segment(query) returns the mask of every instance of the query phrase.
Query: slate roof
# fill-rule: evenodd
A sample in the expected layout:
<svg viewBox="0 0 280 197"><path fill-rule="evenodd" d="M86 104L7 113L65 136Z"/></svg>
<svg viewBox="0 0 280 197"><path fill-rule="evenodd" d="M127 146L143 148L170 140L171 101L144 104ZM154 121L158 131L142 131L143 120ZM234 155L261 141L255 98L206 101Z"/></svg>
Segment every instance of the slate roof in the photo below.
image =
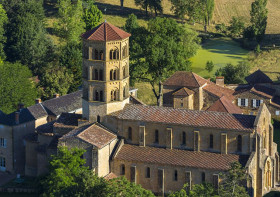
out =
<svg viewBox="0 0 280 197"><path fill-rule="evenodd" d="M93 123L95 124L86 125L79 128L73 130L68 133L62 137L61 136L60 140L64 141L70 138L75 137L76 137L85 141L88 143L93 145L97 147L98 148L102 148L113 140L117 138L117 136L110 131L105 127L102 125L98 123Z"/></svg>
<svg viewBox="0 0 280 197"><path fill-rule="evenodd" d="M82 38L86 39L87 40L102 41L106 41L121 40L131 36L132 35L128 33L105 21L106 22L104 22L93 29L86 32L87 33L82 34Z"/></svg>
<svg viewBox="0 0 280 197"><path fill-rule="evenodd" d="M27 107L27 108L33 116L35 119L39 119L40 118L48 115L48 114L43 105L41 104L43 103L40 103L33 105L29 107Z"/></svg>
<svg viewBox="0 0 280 197"><path fill-rule="evenodd" d="M183 88L182 88L172 94L175 96L188 96L194 94L194 91L191 90L185 87Z"/></svg>
<svg viewBox="0 0 280 197"><path fill-rule="evenodd" d="M144 106L142 105L133 105L127 104L122 111L121 111L116 115L118 119L127 120L141 121L150 122L156 122L169 124L188 125L186 126L212 128L232 130L243 131L253 131L254 127L255 116L250 115L234 114L219 112L206 111L202 111L182 109L175 109L171 107Z"/></svg>
<svg viewBox="0 0 280 197"><path fill-rule="evenodd" d="M26 122L34 121L35 119L35 118L30 112L27 108L23 108L18 111L11 113L7 115L3 114L0 115L0 124L8 125L9 126L13 126L17 125L16 122L15 117L15 113L18 112L19 112L19 124L28 123Z"/></svg>
<svg viewBox="0 0 280 197"><path fill-rule="evenodd" d="M274 96L272 100L271 99L271 104L279 108L280 108L280 96Z"/></svg>
<svg viewBox="0 0 280 197"><path fill-rule="evenodd" d="M62 113L54 124L54 126L62 126L66 127L69 126L73 127L78 126L78 120L82 118L82 114L68 113Z"/></svg>
<svg viewBox="0 0 280 197"><path fill-rule="evenodd" d="M190 167L195 168L217 170L224 170L224 171L229 169L231 163L239 161L244 167L249 157L249 156L245 155L225 154L206 152L201 152L184 150L172 149L173 150L161 148L147 147L141 147L133 145L124 144L114 159L115 160L127 161L134 162L140 162L153 164L166 165L185 167Z"/></svg>
<svg viewBox="0 0 280 197"><path fill-rule="evenodd" d="M273 83L273 81L264 73L263 73L260 69L256 71L250 75L246 77L245 78L246 81L250 84L266 83Z"/></svg>
<svg viewBox="0 0 280 197"><path fill-rule="evenodd" d="M234 104L228 99L224 96L222 97L216 101L213 105L208 108L207 111L211 111L224 112L235 114L242 114L242 110Z"/></svg>
<svg viewBox="0 0 280 197"><path fill-rule="evenodd" d="M191 72L180 71L176 72L163 83L163 85L170 86L176 86L189 87L193 87L195 88L200 87L206 83L207 81L207 80L192 72Z"/></svg>
<svg viewBox="0 0 280 197"><path fill-rule="evenodd" d="M254 85L251 90L253 92L263 96L271 99L272 98L276 91L277 90L273 89L263 86L259 85Z"/></svg>
<svg viewBox="0 0 280 197"><path fill-rule="evenodd" d="M53 132L53 124L57 121L51 121L53 122L49 122L45 124L41 125L36 128L37 133L48 134L52 134Z"/></svg>

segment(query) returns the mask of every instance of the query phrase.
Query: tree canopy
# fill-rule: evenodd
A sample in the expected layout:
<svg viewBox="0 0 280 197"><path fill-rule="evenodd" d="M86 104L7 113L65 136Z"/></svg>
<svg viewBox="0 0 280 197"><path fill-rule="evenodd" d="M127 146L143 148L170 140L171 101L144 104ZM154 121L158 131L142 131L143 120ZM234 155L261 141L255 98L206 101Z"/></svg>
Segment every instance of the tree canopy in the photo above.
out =
<svg viewBox="0 0 280 197"><path fill-rule="evenodd" d="M0 109L5 113L10 113L16 110L19 103L23 103L27 106L33 105L35 100L37 97L36 85L32 80L32 74L28 67L24 66L19 63L0 62Z"/></svg>
<svg viewBox="0 0 280 197"><path fill-rule="evenodd" d="M87 31L92 29L97 26L100 22L103 16L102 12L99 10L97 6L93 4L89 4L85 9L84 7L83 20L85 22L86 28Z"/></svg>
<svg viewBox="0 0 280 197"><path fill-rule="evenodd" d="M8 22L8 18L5 10L4 9L2 4L0 4L0 59L3 60L7 57L6 56L4 50L4 44L6 43L5 28L5 27Z"/></svg>

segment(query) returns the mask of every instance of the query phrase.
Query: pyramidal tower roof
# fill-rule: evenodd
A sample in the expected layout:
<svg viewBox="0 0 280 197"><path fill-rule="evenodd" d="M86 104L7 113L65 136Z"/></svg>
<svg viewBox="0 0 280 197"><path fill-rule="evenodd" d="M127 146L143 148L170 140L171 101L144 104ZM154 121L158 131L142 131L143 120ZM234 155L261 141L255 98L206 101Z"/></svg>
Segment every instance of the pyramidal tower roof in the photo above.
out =
<svg viewBox="0 0 280 197"><path fill-rule="evenodd" d="M86 32L87 33L82 34L82 38L87 40L100 41L108 41L121 40L131 36L132 35L128 33L109 23L105 21L106 22L104 22L93 29Z"/></svg>

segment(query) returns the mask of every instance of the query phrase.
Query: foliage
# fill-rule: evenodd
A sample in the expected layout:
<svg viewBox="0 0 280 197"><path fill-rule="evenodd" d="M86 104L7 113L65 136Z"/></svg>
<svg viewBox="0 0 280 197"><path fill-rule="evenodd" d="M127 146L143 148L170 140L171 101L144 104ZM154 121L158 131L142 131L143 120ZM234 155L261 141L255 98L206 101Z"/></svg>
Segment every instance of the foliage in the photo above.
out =
<svg viewBox="0 0 280 197"><path fill-rule="evenodd" d="M144 10L145 8L146 14L147 17L148 15L148 8L155 11L155 15L157 16L159 11L159 14L160 12L161 14L163 9L161 4L161 0L135 0L135 5L137 6L141 6Z"/></svg>
<svg viewBox="0 0 280 197"><path fill-rule="evenodd" d="M219 24L218 23L215 27L215 28L218 32L223 34L227 34L227 30L228 30L226 25L223 23Z"/></svg>
<svg viewBox="0 0 280 197"><path fill-rule="evenodd" d="M124 30L131 33L138 28L139 28L139 25L137 20L137 16L133 14L131 14L128 16L128 20L127 18L124 28ZM133 34L132 35L133 37Z"/></svg>
<svg viewBox="0 0 280 197"><path fill-rule="evenodd" d="M245 28L245 24L242 18L238 17L232 17L232 20L231 18L229 29L228 27L231 36L234 37L238 37L242 36L243 33Z"/></svg>
<svg viewBox="0 0 280 197"><path fill-rule="evenodd" d="M172 5L171 10L173 10L175 15L179 18L183 20L187 14L188 13L189 1L185 0L171 0Z"/></svg>
<svg viewBox="0 0 280 197"><path fill-rule="evenodd" d="M7 12L9 20L6 33L7 37L7 43L5 51L6 51L7 59L12 62L19 61L30 68L34 75L38 75L41 68L45 66L48 61L52 58L53 50L53 44L47 36L44 21L45 18L42 3L42 1L32 0L27 0L18 3Z"/></svg>
<svg viewBox="0 0 280 197"><path fill-rule="evenodd" d="M10 113L16 110L18 103L23 103L27 106L33 105L34 101L37 96L36 88L34 83L32 80L32 74L28 67L24 66L19 63L14 63L14 64L7 62L1 62L0 65L0 109L5 113Z"/></svg>
<svg viewBox="0 0 280 197"><path fill-rule="evenodd" d="M74 1L70 0L59 0L58 3L58 21L54 24L55 30L59 36L64 40L62 41L71 42L75 42L79 43L80 41L80 35L84 32L85 24L82 17L83 17L83 11L82 0L78 0Z"/></svg>
<svg viewBox="0 0 280 197"><path fill-rule="evenodd" d="M199 184L194 185L192 189L189 194L190 197L203 197L205 196L218 197L217 192L213 186L212 184L204 182L205 183Z"/></svg>
<svg viewBox="0 0 280 197"><path fill-rule="evenodd" d="M40 87L42 88L43 92L43 96L46 100L50 98L56 93L63 95L67 94L71 85L73 82L73 74L68 72L67 68L63 66L59 66L57 62L54 61L49 64L44 70L43 74L40 81Z"/></svg>
<svg viewBox="0 0 280 197"><path fill-rule="evenodd" d="M81 44L77 44L76 42L68 42L66 45L61 47L59 58L59 63L61 67L66 67L68 72L70 73L73 78L73 83L70 84L69 91L70 92L76 91L81 84L82 82L82 48Z"/></svg>
<svg viewBox="0 0 280 197"><path fill-rule="evenodd" d="M221 68L216 71L215 75L218 76L224 76L225 80L225 83L230 84L240 84L245 82L245 77L249 75L250 67L248 63L244 61L239 63L237 64L239 65L235 66L231 64L228 64L224 67Z"/></svg>
<svg viewBox="0 0 280 197"><path fill-rule="evenodd" d="M256 50L254 50L257 55L259 55L261 53L261 49L259 44L258 44L255 49Z"/></svg>
<svg viewBox="0 0 280 197"><path fill-rule="evenodd" d="M203 4L202 10L204 11L202 11L204 15L203 18L204 16L204 27L206 33L207 31L207 26L210 25L210 22L213 16L214 9L215 3L215 1L213 0L202 0L202 6Z"/></svg>
<svg viewBox="0 0 280 197"><path fill-rule="evenodd" d="M0 59L3 60L7 57L6 56L4 50L4 45L6 42L5 30L5 26L8 22L8 18L5 10L4 9L2 4L0 4Z"/></svg>
<svg viewBox="0 0 280 197"><path fill-rule="evenodd" d="M97 26L100 22L103 16L102 12L99 10L97 6L92 4L90 7L88 7L84 8L83 20L86 26L86 29L87 31L92 29Z"/></svg>
<svg viewBox="0 0 280 197"><path fill-rule="evenodd" d="M205 68L208 72L208 73L212 72L212 71L214 67L214 63L211 61L207 61Z"/></svg>
<svg viewBox="0 0 280 197"><path fill-rule="evenodd" d="M226 173L222 174L222 178L223 180L219 188L219 196L224 197L249 197L249 196L244 186L244 182L246 183L248 176L245 170L239 162L235 162L231 164L231 167Z"/></svg>
<svg viewBox="0 0 280 197"><path fill-rule="evenodd" d="M250 14L251 16L251 30L254 37L252 37L256 39L259 41L262 39L265 33L267 24L267 19L268 11L266 7L267 5L267 0L254 0L256 1L252 3L251 8Z"/></svg>

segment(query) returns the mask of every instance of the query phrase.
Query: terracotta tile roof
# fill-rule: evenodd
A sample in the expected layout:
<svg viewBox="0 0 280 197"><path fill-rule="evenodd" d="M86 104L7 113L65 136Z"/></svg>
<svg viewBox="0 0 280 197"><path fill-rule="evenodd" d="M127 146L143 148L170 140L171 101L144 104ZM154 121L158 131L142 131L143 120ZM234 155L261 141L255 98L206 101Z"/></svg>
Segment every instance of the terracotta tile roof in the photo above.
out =
<svg viewBox="0 0 280 197"><path fill-rule="evenodd" d="M131 36L132 35L122 30L107 22L103 22L103 23L93 29L86 32L87 33L82 34L82 38L89 40L102 41L106 41L121 40Z"/></svg>
<svg viewBox="0 0 280 197"><path fill-rule="evenodd" d="M117 175L111 172L112 173L110 173L105 176L104 175L104 179L108 180L112 179L117 178Z"/></svg>
<svg viewBox="0 0 280 197"><path fill-rule="evenodd" d="M220 112L202 111L191 110L183 109L176 109L169 107L146 106L140 105L135 105L127 104L124 108L117 116L118 119L127 120L141 121L150 122L157 122L169 124L175 124L191 126L196 127L201 127L223 129L227 129L241 131L253 131L254 127L255 116L238 114L233 114Z"/></svg>
<svg viewBox="0 0 280 197"><path fill-rule="evenodd" d="M224 112L235 114L242 114L242 110L234 104L228 99L224 96L222 97L216 101L213 105L208 108L207 111L211 111Z"/></svg>
<svg viewBox="0 0 280 197"><path fill-rule="evenodd" d="M203 91L204 90L218 97L226 96L229 100L233 101L235 98L234 93L235 91L231 89L217 85L215 83L208 81L207 85L203 87Z"/></svg>
<svg viewBox="0 0 280 197"><path fill-rule="evenodd" d="M273 83L273 81L264 73L263 73L260 69L256 71L250 75L246 77L245 78L246 81L250 84L266 83Z"/></svg>
<svg viewBox="0 0 280 197"><path fill-rule="evenodd" d="M163 83L163 85L172 86L193 87L200 87L204 85L207 81L207 80L203 78L192 72L179 71L177 72L176 72Z"/></svg>
<svg viewBox="0 0 280 197"><path fill-rule="evenodd" d="M256 86L252 87L251 91L260 95L266 97L270 99L272 98L276 91L277 90L273 89L263 86L259 85L254 85Z"/></svg>
<svg viewBox="0 0 280 197"><path fill-rule="evenodd" d="M113 140L117 138L117 136L107 129L107 128L100 124L96 123L88 125L86 125L73 130L68 133L60 138L59 140L64 141L65 141L70 138L76 137L85 141L86 142L95 146L98 148L102 148Z"/></svg>
<svg viewBox="0 0 280 197"><path fill-rule="evenodd" d="M206 152L201 152L184 150L172 149L173 150L163 148L145 147L141 147L133 145L124 144L114 159L114 160L118 160L136 162L140 162L153 164L166 165L176 166L197 168L217 170L228 170L230 167L230 163L238 161L244 166L249 158L249 156L244 156L232 154L225 154Z"/></svg>
<svg viewBox="0 0 280 197"><path fill-rule="evenodd" d="M179 90L172 94L175 96L188 96L194 94L194 91L193 91L189 89L184 87L184 88L179 89Z"/></svg>

